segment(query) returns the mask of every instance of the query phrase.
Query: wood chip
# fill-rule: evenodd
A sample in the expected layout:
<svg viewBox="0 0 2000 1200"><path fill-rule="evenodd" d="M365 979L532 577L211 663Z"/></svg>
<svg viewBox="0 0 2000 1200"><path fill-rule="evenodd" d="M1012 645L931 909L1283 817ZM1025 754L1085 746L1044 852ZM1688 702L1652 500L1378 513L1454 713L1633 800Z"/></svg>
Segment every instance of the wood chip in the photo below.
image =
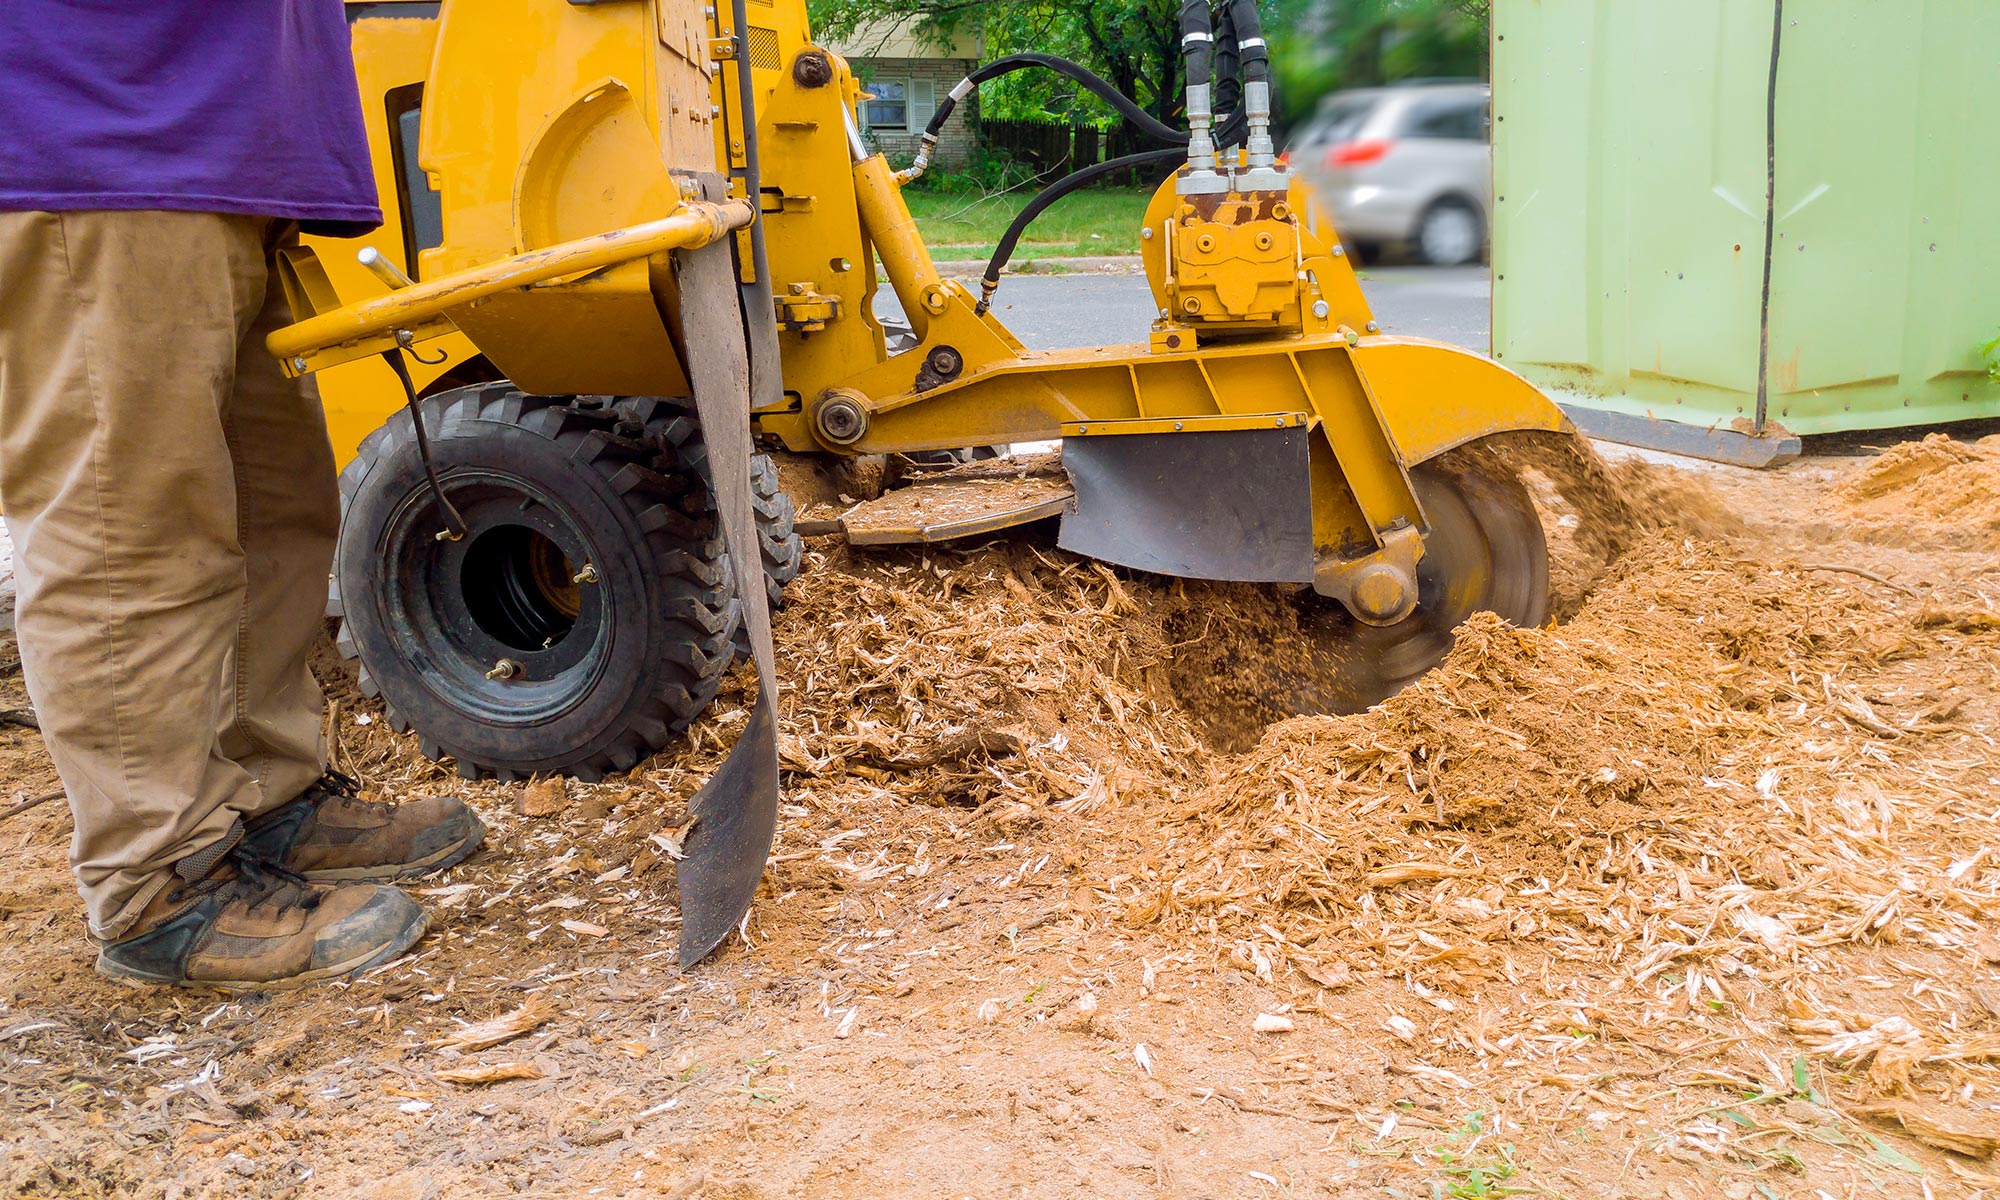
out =
<svg viewBox="0 0 2000 1200"><path fill-rule="evenodd" d="M1988 1158L2000 1147L2000 1114L1971 1112L1926 1101L1899 1099L1855 1107L1854 1111L1898 1124L1910 1135L1929 1145L1973 1158Z"/></svg>
<svg viewBox="0 0 2000 1200"><path fill-rule="evenodd" d="M482 1085L517 1079L538 1079L544 1077L544 1071L533 1063L507 1062L440 1068L433 1073L440 1081L462 1085Z"/></svg>
<svg viewBox="0 0 2000 1200"><path fill-rule="evenodd" d="M1387 887L1413 882L1425 882L1460 876L1464 872L1433 863L1409 862L1384 867L1371 872L1365 877L1365 883L1370 887Z"/></svg>
<svg viewBox="0 0 2000 1200"><path fill-rule="evenodd" d="M569 806L570 802L567 780L559 775L530 781L521 791L517 801L518 812L527 817L545 817L561 812Z"/></svg>
<svg viewBox="0 0 2000 1200"><path fill-rule="evenodd" d="M517 1009L486 1021L464 1027L436 1043L439 1047L467 1051L484 1049L532 1032L553 1015L554 1006L548 1001L536 996Z"/></svg>
<svg viewBox="0 0 2000 1200"><path fill-rule="evenodd" d="M575 919L566 919L559 923L561 928L574 934L595 938L605 937L610 931L607 927Z"/></svg>
<svg viewBox="0 0 2000 1200"><path fill-rule="evenodd" d="M1263 1013L1258 1013L1253 1022L1253 1031L1260 1033L1273 1033L1292 1032L1295 1027L1293 1020L1287 1016Z"/></svg>

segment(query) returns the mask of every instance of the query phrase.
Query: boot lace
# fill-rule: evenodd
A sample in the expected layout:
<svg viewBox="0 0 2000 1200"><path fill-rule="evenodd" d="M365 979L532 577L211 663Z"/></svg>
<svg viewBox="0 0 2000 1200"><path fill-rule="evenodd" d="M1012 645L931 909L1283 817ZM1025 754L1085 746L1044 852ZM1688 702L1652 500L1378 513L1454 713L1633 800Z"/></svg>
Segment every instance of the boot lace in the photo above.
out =
<svg viewBox="0 0 2000 1200"><path fill-rule="evenodd" d="M275 861L263 858L239 846L229 851L218 865L226 864L234 869L234 874L226 876L219 870L200 880L176 884L168 894L168 903L179 903L189 898L235 889L244 897L247 908L254 910L266 904L276 904L279 912L294 908L310 911L320 905L321 893L304 876Z"/></svg>
<svg viewBox="0 0 2000 1200"><path fill-rule="evenodd" d="M392 812L396 806L384 801L363 798L361 784L357 779L329 768L308 790L323 802L330 800L352 808L379 815L386 815Z"/></svg>

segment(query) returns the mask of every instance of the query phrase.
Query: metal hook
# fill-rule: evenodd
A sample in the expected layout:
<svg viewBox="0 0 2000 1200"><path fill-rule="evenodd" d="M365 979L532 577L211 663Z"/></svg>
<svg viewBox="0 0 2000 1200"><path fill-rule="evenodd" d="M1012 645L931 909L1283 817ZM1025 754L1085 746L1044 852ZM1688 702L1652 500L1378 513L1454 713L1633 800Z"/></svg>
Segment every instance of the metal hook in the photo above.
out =
<svg viewBox="0 0 2000 1200"><path fill-rule="evenodd" d="M418 362L425 365L438 365L448 360L448 352L440 350L435 358L427 358L414 349L414 335L410 330L398 328L393 331L393 336L398 347L407 352Z"/></svg>

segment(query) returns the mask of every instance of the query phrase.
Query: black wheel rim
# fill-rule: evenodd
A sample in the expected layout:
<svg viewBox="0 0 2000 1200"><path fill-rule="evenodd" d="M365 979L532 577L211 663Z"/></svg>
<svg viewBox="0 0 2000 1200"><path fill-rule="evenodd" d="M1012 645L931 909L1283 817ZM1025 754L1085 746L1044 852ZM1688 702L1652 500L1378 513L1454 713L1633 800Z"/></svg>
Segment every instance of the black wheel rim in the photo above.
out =
<svg viewBox="0 0 2000 1200"><path fill-rule="evenodd" d="M583 533L584 524L567 504L509 473L485 469L452 471L443 481L446 492L465 519L468 533L457 541L439 541L437 508L427 490L414 492L399 507L387 527L382 564L391 577L378 588L387 628L398 634L424 682L443 703L471 718L503 724L534 724L553 719L580 701L603 672L615 625L615 601L605 586L573 581L586 562L603 578L613 567Z"/></svg>

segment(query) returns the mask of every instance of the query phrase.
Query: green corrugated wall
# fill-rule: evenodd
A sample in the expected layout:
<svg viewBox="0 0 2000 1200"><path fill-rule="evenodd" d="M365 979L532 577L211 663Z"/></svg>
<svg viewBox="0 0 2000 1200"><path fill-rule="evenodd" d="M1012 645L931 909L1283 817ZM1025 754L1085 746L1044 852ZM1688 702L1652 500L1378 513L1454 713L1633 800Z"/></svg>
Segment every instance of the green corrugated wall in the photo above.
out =
<svg viewBox="0 0 2000 1200"><path fill-rule="evenodd" d="M1754 432L1760 417L1796 434L2000 416L2000 387L1989 381L1974 349L2000 326L2000 0L1767 0L1499 0L1494 6L1494 354L1572 407Z"/></svg>

